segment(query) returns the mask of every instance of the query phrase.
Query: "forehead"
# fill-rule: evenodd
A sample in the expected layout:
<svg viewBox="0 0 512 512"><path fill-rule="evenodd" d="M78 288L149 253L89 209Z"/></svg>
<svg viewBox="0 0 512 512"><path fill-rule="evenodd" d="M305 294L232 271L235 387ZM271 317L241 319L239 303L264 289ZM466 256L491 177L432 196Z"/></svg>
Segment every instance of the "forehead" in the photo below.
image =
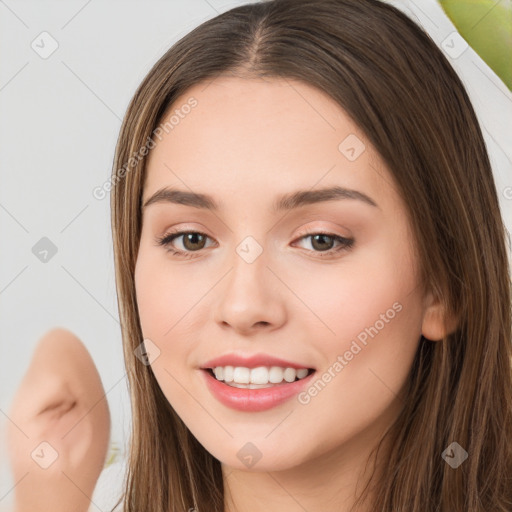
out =
<svg viewBox="0 0 512 512"><path fill-rule="evenodd" d="M382 187L391 179L383 180L383 164L364 134L335 101L321 91L307 84L287 79L248 79L229 76L198 84L190 88L175 101L162 121L156 144L148 156L143 200L165 185L209 193L227 200L244 195L246 202L252 199L258 203L274 194L285 193L294 189L330 186L336 184L349 188L363 189L367 195L382 194Z"/></svg>

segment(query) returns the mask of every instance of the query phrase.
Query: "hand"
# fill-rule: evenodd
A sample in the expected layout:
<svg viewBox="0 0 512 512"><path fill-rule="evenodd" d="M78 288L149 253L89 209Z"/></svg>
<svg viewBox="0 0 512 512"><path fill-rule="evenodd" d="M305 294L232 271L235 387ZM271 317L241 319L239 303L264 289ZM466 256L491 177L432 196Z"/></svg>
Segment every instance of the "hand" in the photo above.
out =
<svg viewBox="0 0 512 512"><path fill-rule="evenodd" d="M15 512L84 512L88 510L95 485L104 466L110 437L110 414L100 377L92 359L82 342L66 329L56 328L46 333L38 343L29 367L14 398L9 414L7 429L8 449L15 486Z"/></svg>

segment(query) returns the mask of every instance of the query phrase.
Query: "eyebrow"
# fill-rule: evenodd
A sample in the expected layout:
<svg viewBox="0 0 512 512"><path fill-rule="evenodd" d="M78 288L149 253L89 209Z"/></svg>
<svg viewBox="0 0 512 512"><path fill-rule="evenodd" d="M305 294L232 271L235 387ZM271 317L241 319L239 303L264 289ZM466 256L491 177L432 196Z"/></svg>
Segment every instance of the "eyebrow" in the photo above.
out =
<svg viewBox="0 0 512 512"><path fill-rule="evenodd" d="M328 201L348 199L358 200L367 204L373 207L379 208L376 202L364 193L358 191L337 186L314 190L301 190L278 197L274 202L271 209L275 213L285 210L292 210L307 205ZM147 208L149 205L159 203L170 203L184 205L202 209L207 209L213 211L220 211L220 206L211 195L186 191L165 187L156 192L144 202L142 209Z"/></svg>

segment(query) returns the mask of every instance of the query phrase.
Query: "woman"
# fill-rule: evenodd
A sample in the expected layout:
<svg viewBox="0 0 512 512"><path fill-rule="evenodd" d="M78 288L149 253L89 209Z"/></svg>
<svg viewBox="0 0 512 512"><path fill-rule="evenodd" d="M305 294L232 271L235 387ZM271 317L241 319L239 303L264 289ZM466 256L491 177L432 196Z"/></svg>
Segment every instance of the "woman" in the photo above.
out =
<svg viewBox="0 0 512 512"><path fill-rule="evenodd" d="M420 28L394 7L374 0L275 0L235 8L202 24L176 43L154 66L136 92L122 123L110 186L115 265L125 357L134 417L123 509L129 511L335 510L340 511L509 511L512 506L512 414L510 286L505 236L489 160L478 122L463 85L440 50Z"/></svg>

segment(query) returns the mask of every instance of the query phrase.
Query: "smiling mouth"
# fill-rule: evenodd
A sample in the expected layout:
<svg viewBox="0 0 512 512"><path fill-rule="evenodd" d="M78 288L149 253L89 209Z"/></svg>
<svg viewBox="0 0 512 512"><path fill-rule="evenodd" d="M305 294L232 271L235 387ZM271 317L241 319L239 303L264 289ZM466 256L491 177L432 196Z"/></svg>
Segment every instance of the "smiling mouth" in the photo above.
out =
<svg viewBox="0 0 512 512"><path fill-rule="evenodd" d="M210 376L228 386L243 389L261 389L286 385L303 379L311 375L316 370L304 368L300 369L279 367L262 367L253 368L228 366L220 367L212 368L203 368Z"/></svg>

